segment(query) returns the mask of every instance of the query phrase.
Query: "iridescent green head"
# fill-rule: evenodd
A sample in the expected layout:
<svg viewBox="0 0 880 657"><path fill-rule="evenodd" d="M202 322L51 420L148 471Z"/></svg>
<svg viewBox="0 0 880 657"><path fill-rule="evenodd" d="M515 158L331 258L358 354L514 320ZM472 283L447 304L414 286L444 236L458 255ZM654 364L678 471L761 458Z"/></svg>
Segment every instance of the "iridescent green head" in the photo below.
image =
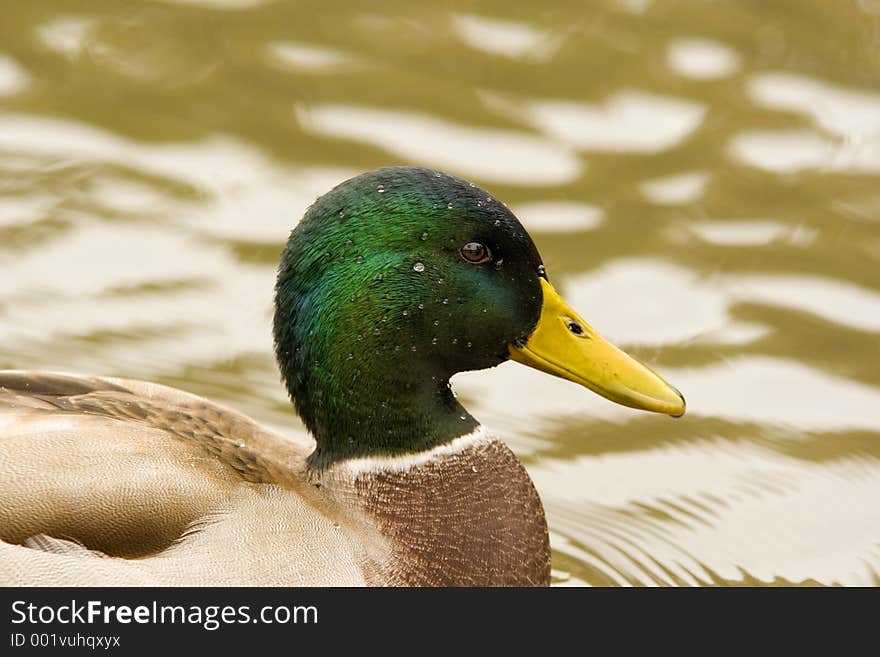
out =
<svg viewBox="0 0 880 657"><path fill-rule="evenodd" d="M492 367L509 358L579 383L619 403L674 415L684 413L684 398L656 374L603 340L562 300L548 282L536 247L516 217L499 201L473 184L449 174L420 168L398 167L377 170L349 179L318 199L292 233L282 256L276 289L275 347L284 380L297 410L318 443L311 463L318 468L343 458L411 453L442 444L473 430L478 424L456 400L448 384L456 372Z"/></svg>
<svg viewBox="0 0 880 657"><path fill-rule="evenodd" d="M318 442L315 459L323 463L350 456L414 452L445 442L475 429L476 421L457 403L449 387L449 379L455 372L491 367L509 358L509 344L524 342L533 331L541 311L541 259L530 237L510 211L487 192L457 177L425 168L384 168L348 180L317 200L293 231L282 257L276 290L275 343L282 374L298 412Z"/></svg>

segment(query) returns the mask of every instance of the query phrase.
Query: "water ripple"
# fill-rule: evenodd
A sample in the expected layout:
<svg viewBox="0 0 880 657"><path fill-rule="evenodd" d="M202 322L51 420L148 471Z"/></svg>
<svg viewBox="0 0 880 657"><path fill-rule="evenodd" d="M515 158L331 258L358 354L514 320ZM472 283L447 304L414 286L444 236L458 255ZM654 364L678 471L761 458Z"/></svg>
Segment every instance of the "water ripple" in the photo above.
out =
<svg viewBox="0 0 880 657"><path fill-rule="evenodd" d="M297 107L297 117L304 130L317 134L359 141L380 147L404 159L454 171L479 180L528 186L560 185L570 182L579 176L583 168L579 158L563 147L540 137L520 132L459 125L423 114L392 110L336 105Z"/></svg>

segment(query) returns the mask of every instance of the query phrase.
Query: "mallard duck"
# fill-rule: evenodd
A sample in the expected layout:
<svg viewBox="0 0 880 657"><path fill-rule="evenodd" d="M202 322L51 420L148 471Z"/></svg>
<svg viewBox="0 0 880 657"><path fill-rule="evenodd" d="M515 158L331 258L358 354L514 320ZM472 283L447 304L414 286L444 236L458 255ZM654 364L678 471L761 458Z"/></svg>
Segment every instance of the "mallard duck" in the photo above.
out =
<svg viewBox="0 0 880 657"><path fill-rule="evenodd" d="M345 181L317 200L292 232L281 257L275 294L274 347L282 378L296 410L313 437L314 446L296 443L221 405L170 387L127 379L22 371L0 371L0 585L548 585L550 574L548 531L542 504L529 475L509 448L481 425L457 400L448 381L456 372L493 367L509 359L573 381L620 404L673 416L684 414L684 397L653 371L602 339L553 289L532 238L508 208L483 189L452 175L422 168L395 167L376 170Z"/></svg>

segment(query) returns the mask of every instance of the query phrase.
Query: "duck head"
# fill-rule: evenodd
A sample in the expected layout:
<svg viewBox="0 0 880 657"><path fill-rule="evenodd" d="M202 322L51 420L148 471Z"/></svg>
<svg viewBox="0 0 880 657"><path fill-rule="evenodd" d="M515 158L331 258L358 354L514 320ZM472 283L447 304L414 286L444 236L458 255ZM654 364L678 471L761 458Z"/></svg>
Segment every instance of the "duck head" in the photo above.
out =
<svg viewBox="0 0 880 657"><path fill-rule="evenodd" d="M678 417L686 409L682 395L654 372L601 338L558 294L549 281L537 249L527 232L506 206L473 184L449 174L421 168L393 167L369 172L347 180L317 200L292 232L283 253L277 281L274 326L276 356L294 405L317 442L312 465L322 466L344 458L412 453L442 444L476 429L477 421L457 402L448 381L456 372L493 367L509 358L580 384L618 403Z"/></svg>

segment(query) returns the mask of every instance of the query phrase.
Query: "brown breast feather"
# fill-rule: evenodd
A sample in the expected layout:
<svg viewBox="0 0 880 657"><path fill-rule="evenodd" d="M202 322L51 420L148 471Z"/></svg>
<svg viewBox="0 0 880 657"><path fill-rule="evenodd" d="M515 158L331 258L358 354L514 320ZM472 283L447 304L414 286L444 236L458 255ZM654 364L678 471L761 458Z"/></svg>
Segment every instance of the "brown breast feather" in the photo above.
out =
<svg viewBox="0 0 880 657"><path fill-rule="evenodd" d="M387 543L387 554L378 558L364 557L363 571L368 582L380 585L413 586L547 586L550 578L550 555L547 526L542 504L527 472L509 448L497 439L475 441L457 451L440 454L432 459L409 468L396 467L359 471L348 484L363 512L376 526ZM337 486L343 477L335 478Z"/></svg>

